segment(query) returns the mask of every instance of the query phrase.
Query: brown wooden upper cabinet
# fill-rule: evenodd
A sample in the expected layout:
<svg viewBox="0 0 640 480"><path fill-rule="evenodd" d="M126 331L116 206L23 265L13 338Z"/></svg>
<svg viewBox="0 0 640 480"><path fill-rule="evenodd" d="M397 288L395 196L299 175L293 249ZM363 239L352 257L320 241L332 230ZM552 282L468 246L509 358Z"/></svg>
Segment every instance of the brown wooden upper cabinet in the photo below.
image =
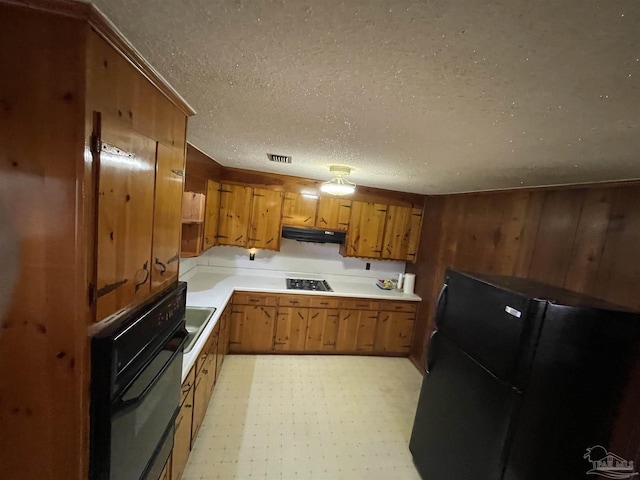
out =
<svg viewBox="0 0 640 480"><path fill-rule="evenodd" d="M97 219L98 227L97 242L96 295L97 300L96 321L101 320L132 303L143 300L150 292L151 261L154 212L154 189L156 162L156 142L137 132L119 119L97 114L94 129L93 155L99 163ZM173 228L178 229L178 223Z"/></svg>
<svg viewBox="0 0 640 480"><path fill-rule="evenodd" d="M351 208L352 212L345 242L341 247L340 252L343 256L400 260L416 261L422 223L422 209L403 206L358 202L353 202Z"/></svg>
<svg viewBox="0 0 640 480"><path fill-rule="evenodd" d="M180 201L182 197L184 164L184 153L182 149L158 143L156 155L156 168L153 227L152 261L153 267L151 271L151 288L152 292L160 291L177 279L178 274L180 243L180 231L178 227L181 221L181 212Z"/></svg>
<svg viewBox="0 0 640 480"><path fill-rule="evenodd" d="M345 256L353 256L360 257L377 258L381 257L385 222L388 206L383 204L353 201L351 208L351 215L345 242L340 249L340 253Z"/></svg>
<svg viewBox="0 0 640 480"><path fill-rule="evenodd" d="M254 188L253 191L251 207L251 221L249 225L249 237L246 246L250 248L266 249L279 251L280 247L283 196L282 192L258 188Z"/></svg>
<svg viewBox="0 0 640 480"><path fill-rule="evenodd" d="M301 227L314 227L316 220L316 213L318 205L318 198L313 196L306 196L301 194L290 192L285 192L284 197L282 215L282 225Z"/></svg>
<svg viewBox="0 0 640 480"><path fill-rule="evenodd" d="M318 204L318 208L315 223L315 227L331 230L347 231L350 224L352 201L333 197L320 197Z"/></svg>
<svg viewBox="0 0 640 480"><path fill-rule="evenodd" d="M247 246L249 224L251 216L251 202L253 193L253 189L247 186L227 184L222 184L220 191L220 213L218 233L218 243L221 245Z"/></svg>
<svg viewBox="0 0 640 480"><path fill-rule="evenodd" d="M249 248L276 250L280 249L281 223L283 196L282 192L239 185L222 184L220 190L220 208L217 239L219 245L231 245Z"/></svg>
<svg viewBox="0 0 640 480"><path fill-rule="evenodd" d="M386 259L409 260L414 261L416 257L422 222L422 210L417 208L389 205L387 210L386 223L384 234L383 248L381 254L381 258Z"/></svg>
<svg viewBox="0 0 640 480"><path fill-rule="evenodd" d="M203 250L207 250L209 248L218 244L218 227L220 215L220 183L212 180L207 180L206 204L205 209L204 231Z"/></svg>

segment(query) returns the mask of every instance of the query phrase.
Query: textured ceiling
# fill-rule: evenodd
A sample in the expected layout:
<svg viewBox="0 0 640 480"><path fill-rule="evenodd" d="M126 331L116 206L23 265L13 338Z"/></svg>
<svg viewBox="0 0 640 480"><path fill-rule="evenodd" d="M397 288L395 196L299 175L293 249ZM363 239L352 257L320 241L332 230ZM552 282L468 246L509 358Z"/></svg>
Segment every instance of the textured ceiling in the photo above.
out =
<svg viewBox="0 0 640 480"><path fill-rule="evenodd" d="M640 178L640 0L545 0L385 1L357 0L347 1L95 0L95 4L116 24L126 37L199 113L189 121L188 140L223 165L328 180L330 163L352 166L351 180L362 185L424 194ZM294 156L292 165L268 163L266 152Z"/></svg>

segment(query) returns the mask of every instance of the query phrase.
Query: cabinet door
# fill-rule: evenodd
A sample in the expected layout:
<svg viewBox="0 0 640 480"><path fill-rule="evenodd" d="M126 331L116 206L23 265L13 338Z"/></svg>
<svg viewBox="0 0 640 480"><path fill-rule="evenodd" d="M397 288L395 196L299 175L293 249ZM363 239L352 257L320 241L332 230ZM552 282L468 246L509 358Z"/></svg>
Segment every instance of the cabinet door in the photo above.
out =
<svg viewBox="0 0 640 480"><path fill-rule="evenodd" d="M315 226L319 228L325 228L331 230L335 230L346 231L349 227L352 203L352 201L333 197L320 197L318 204L318 209Z"/></svg>
<svg viewBox="0 0 640 480"><path fill-rule="evenodd" d="M316 213L318 201L317 197L308 197L298 193L286 192L284 196L282 216L282 225L305 227L313 227L316 219Z"/></svg>
<svg viewBox="0 0 640 480"><path fill-rule="evenodd" d="M102 117L100 140L96 153L99 163L97 229L97 257L96 278L97 300L96 322L130 304L144 300L150 293L151 255L156 149L156 142L107 117Z"/></svg>
<svg viewBox="0 0 640 480"><path fill-rule="evenodd" d="M305 350L305 341L307 333L307 326L309 314L309 309L305 308L287 307L278 307L275 337L274 342L274 350L279 351L301 352Z"/></svg>
<svg viewBox="0 0 640 480"><path fill-rule="evenodd" d="M222 184L220 191L220 213L218 233L218 244L225 245L246 246L249 228L249 224L251 211L252 189L253 188L239 185Z"/></svg>
<svg viewBox="0 0 640 480"><path fill-rule="evenodd" d="M153 267L151 271L151 292L159 291L177 279L179 262L181 218L181 204L183 188L184 154L182 149L171 147L157 143L154 211L153 220L153 242L152 251Z"/></svg>
<svg viewBox="0 0 640 480"><path fill-rule="evenodd" d="M310 351L317 351L330 352L336 350L336 341L338 332L339 310L335 309L329 309L311 308L309 311L309 316L306 341L305 350Z"/></svg>
<svg viewBox="0 0 640 480"><path fill-rule="evenodd" d="M220 333L220 322L218 322L214 328L211 334L208 352L206 368L207 368L209 376L208 381L209 381L208 388L208 401L209 401L215 385L217 381L217 370L218 352Z"/></svg>
<svg viewBox="0 0 640 480"><path fill-rule="evenodd" d="M351 353L372 351L374 346L374 342L377 319L377 312L373 311L367 311L348 310L341 311L336 344L336 351L344 353Z"/></svg>
<svg viewBox="0 0 640 480"><path fill-rule="evenodd" d="M207 180L207 186L205 210L204 231L204 237L203 246L204 250L216 245L217 245L218 226L220 211L220 183L212 180Z"/></svg>
<svg viewBox="0 0 640 480"><path fill-rule="evenodd" d="M207 410L208 402L208 396L209 370L207 370L206 365L203 368L196 376L194 391L193 414L193 422L191 432L191 444L194 443Z"/></svg>
<svg viewBox="0 0 640 480"><path fill-rule="evenodd" d="M384 233L384 238L381 258L387 259L404 260L407 258L411 229L412 208L393 205L387 206L386 223Z"/></svg>
<svg viewBox="0 0 640 480"><path fill-rule="evenodd" d="M352 204L352 212L345 242L340 251L345 256L349 256L371 258L378 258L381 256L383 239L387 209L387 205L382 204L359 202L354 201Z"/></svg>
<svg viewBox="0 0 640 480"><path fill-rule="evenodd" d="M187 397L182 403L175 425L174 444L172 456L171 476L171 480L178 480L182 477L190 452L192 422L193 402L193 388L191 388Z"/></svg>
<svg viewBox="0 0 640 480"><path fill-rule="evenodd" d="M229 348L229 344L231 321L231 312L232 308L229 304L223 312L221 320L222 321L221 328L220 338L219 343L219 350L221 350L222 356L222 364L224 361L224 359L228 352ZM219 367L217 363L217 371L219 372L221 365L221 363Z"/></svg>
<svg viewBox="0 0 640 480"><path fill-rule="evenodd" d="M272 351L273 340L276 315L276 307L245 305L234 305L231 317L231 328L229 352L267 352Z"/></svg>
<svg viewBox="0 0 640 480"><path fill-rule="evenodd" d="M406 260L410 261L414 263L417 261L417 255L420 242L423 217L423 209L419 208L413 208L412 211L410 225L410 232Z"/></svg>
<svg viewBox="0 0 640 480"><path fill-rule="evenodd" d="M253 191L251 221L249 229L250 237L247 246L251 248L266 249L279 251L280 247L281 229L282 205L283 193L278 191L255 188Z"/></svg>
<svg viewBox="0 0 640 480"><path fill-rule="evenodd" d="M384 311L379 313L374 349L375 352L382 353L407 354L410 350L413 331L415 320L415 313L394 312L388 312Z"/></svg>

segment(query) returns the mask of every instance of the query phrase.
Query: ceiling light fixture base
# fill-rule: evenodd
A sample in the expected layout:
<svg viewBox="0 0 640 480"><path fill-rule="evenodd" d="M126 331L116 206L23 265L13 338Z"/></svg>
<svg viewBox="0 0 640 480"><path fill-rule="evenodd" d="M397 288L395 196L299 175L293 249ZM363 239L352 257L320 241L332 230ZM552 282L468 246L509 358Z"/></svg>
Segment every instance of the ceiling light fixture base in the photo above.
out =
<svg viewBox="0 0 640 480"><path fill-rule="evenodd" d="M325 193L332 195L340 196L352 194L355 192L356 184L343 178L351 173L350 167L335 165L330 165L329 170L334 176L332 179L322 184L320 190Z"/></svg>

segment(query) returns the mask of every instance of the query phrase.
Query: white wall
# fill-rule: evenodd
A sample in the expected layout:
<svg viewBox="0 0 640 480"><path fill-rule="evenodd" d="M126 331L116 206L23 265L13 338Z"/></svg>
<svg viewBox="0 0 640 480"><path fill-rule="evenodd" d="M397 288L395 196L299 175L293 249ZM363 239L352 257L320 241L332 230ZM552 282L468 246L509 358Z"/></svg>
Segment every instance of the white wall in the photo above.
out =
<svg viewBox="0 0 640 480"><path fill-rule="evenodd" d="M375 278L397 278L397 274L405 272L405 262L395 261L385 261L355 258L344 258L338 253L339 245L333 244L322 244L302 242L281 238L281 251L257 250L255 260L249 261L249 250L244 248L224 246L213 247L199 257L180 260L180 275L184 274L196 265L204 265L234 268L270 270L276 271L341 275ZM364 269L368 262L371 266L370 270Z"/></svg>

